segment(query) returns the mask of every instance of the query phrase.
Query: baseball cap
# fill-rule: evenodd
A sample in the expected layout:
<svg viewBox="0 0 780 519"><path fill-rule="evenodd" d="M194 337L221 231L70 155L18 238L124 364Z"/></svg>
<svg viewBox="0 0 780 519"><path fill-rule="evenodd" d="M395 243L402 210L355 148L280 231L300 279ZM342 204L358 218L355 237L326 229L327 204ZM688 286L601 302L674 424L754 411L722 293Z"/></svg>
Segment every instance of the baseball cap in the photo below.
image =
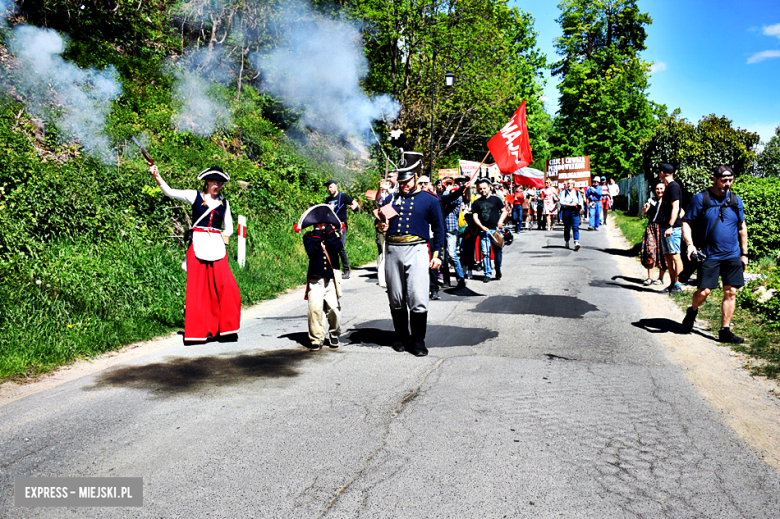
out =
<svg viewBox="0 0 780 519"><path fill-rule="evenodd" d="M328 187L331 184L337 184L337 182L336 181L331 179L331 180L326 181L323 185L324 187Z"/></svg>
<svg viewBox="0 0 780 519"><path fill-rule="evenodd" d="M673 175L674 173L674 167L671 165L667 163L663 163L659 165L658 170L663 173Z"/></svg>
<svg viewBox="0 0 780 519"><path fill-rule="evenodd" d="M733 170L730 166L726 165L719 165L713 168L713 176L718 178L726 176L734 176Z"/></svg>

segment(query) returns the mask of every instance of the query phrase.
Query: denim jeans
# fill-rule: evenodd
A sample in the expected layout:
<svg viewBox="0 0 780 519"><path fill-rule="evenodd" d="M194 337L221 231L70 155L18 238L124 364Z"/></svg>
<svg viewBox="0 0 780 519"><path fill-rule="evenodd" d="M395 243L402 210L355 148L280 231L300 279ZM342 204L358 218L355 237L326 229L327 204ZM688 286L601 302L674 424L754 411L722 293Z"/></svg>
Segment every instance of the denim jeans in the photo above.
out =
<svg viewBox="0 0 780 519"><path fill-rule="evenodd" d="M523 224L523 209L522 205L514 205L512 212L512 218L515 224L516 229L520 229Z"/></svg>
<svg viewBox="0 0 780 519"><path fill-rule="evenodd" d="M464 274L460 260L458 250L459 235L457 230L451 232L449 231L445 234L446 238L447 252L450 258L452 258L455 268L456 279L460 281L464 279ZM448 265L442 267L448 269L450 269Z"/></svg>
<svg viewBox="0 0 780 519"><path fill-rule="evenodd" d="M593 205L594 206L589 208L589 226L594 228L598 228L600 223L601 213L600 215L601 205L600 200Z"/></svg>
<svg viewBox="0 0 780 519"><path fill-rule="evenodd" d="M489 278L492 277L492 272L490 256L492 242L488 232L482 230L479 235L480 237L480 245L483 256L483 267L485 276ZM493 246L493 250L494 260L496 269L500 271L502 263L502 248Z"/></svg>
<svg viewBox="0 0 780 519"><path fill-rule="evenodd" d="M564 239L566 242L570 241L571 230L573 230L573 237L574 241L579 241L579 230L580 220L579 209L570 209L564 208L561 213L564 226Z"/></svg>

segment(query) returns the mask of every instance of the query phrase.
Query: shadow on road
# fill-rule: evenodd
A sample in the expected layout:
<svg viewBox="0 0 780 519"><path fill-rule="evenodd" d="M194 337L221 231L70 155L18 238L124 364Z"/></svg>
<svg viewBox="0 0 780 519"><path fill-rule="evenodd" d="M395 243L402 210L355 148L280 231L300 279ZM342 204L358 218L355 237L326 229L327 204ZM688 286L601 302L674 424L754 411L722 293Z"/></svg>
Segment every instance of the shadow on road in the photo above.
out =
<svg viewBox="0 0 780 519"><path fill-rule="evenodd" d="M285 338L290 340L296 342L302 346L309 347L311 343L307 332L292 332L285 334L281 335L277 338L283 339Z"/></svg>
<svg viewBox="0 0 780 519"><path fill-rule="evenodd" d="M548 317L558 317L574 319L581 319L586 313L599 310L597 306L574 297L554 295L534 294L516 296L496 296L490 297L479 303L472 311L481 313L494 314L507 314L536 315Z"/></svg>
<svg viewBox="0 0 780 519"><path fill-rule="evenodd" d="M176 357L164 362L135 366L127 366L111 370L99 376L94 385L84 388L88 390L98 390L111 387L122 387L145 390L170 395L199 392L208 387L238 385L247 380L266 378L290 378L299 375L296 366L304 360L313 358L310 352L298 349L285 349L226 357L211 356L194 358L184 357Z"/></svg>
<svg viewBox="0 0 780 519"><path fill-rule="evenodd" d="M603 248L594 248L592 249L609 254L614 255L629 257L637 257L641 250L641 243L635 245L629 249Z"/></svg>
<svg viewBox="0 0 780 519"><path fill-rule="evenodd" d="M657 289L642 286L638 279L635 286L633 283L632 285L625 284L603 280L592 280L589 284L589 286L597 288L606 288L617 287L631 290L639 292L656 293L656 294L667 295ZM634 283L635 278L624 278L628 281ZM611 279L621 278L623 276L616 276Z"/></svg>
<svg viewBox="0 0 780 519"><path fill-rule="evenodd" d="M357 272L362 271L367 272L364 274L360 274L358 277L370 279L378 279L377 267L362 267L360 268L356 268L352 269L353 272Z"/></svg>
<svg viewBox="0 0 780 519"><path fill-rule="evenodd" d="M672 333L680 335L687 335L687 333L682 326L682 324L667 318L648 318L630 323L634 326L654 334L661 333ZM708 334L695 329L690 334L697 334L710 340L714 341L716 339L709 334Z"/></svg>
<svg viewBox="0 0 780 519"><path fill-rule="evenodd" d="M433 325L429 324L427 329L426 344L428 348L464 346L474 346L499 336L497 331L480 328L466 328L453 326ZM390 347L394 339L393 323L390 319L369 321L360 324L346 337L351 345L371 347Z"/></svg>

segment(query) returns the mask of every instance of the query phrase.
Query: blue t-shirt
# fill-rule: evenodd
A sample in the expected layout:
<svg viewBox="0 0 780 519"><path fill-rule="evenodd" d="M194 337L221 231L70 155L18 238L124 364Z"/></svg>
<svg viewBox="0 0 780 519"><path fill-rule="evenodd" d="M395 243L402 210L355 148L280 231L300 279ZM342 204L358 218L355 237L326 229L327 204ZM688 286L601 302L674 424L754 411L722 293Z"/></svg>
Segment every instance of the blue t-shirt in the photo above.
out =
<svg viewBox="0 0 780 519"><path fill-rule="evenodd" d="M706 242L701 249L708 259L721 260L739 258L741 253L739 242L738 229L740 223L744 221L744 207L741 198L735 195L739 215L730 207L723 207L723 220L714 228L716 220L720 218L721 209L728 197L715 197L710 190L710 208L699 218L703 203L703 196L700 192L692 198L687 208L684 219L690 223L694 239L709 231Z"/></svg>

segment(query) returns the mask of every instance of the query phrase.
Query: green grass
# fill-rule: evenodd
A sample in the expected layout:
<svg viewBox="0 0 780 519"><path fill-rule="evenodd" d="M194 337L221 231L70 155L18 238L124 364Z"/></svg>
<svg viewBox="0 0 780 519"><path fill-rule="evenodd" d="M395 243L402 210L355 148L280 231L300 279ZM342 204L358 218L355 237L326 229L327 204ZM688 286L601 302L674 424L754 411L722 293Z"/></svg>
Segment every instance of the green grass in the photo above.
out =
<svg viewBox="0 0 780 519"><path fill-rule="evenodd" d="M625 211L616 210L613 217L615 222L620 229L624 236L631 245L632 249L636 248L636 254L640 253L639 252L638 246L640 246L648 223L646 218L635 217L626 215Z"/></svg>
<svg viewBox="0 0 780 519"><path fill-rule="evenodd" d="M50 244L44 257L38 258L39 271L34 273L27 284L0 292L0 380L21 379L46 372L79 359L92 357L137 341L147 340L182 328L186 275L180 266L186 252L180 242L141 243L137 239L101 245L88 242L66 242ZM240 269L236 262L236 239L231 240L229 250L230 264L239 286L244 307L274 297L287 289L305 283L308 260L302 245L302 236L292 230L297 217L290 215L273 226L248 225L247 265ZM373 219L370 214L352 214L347 246L351 264L356 266L375 260L376 251Z"/></svg>

